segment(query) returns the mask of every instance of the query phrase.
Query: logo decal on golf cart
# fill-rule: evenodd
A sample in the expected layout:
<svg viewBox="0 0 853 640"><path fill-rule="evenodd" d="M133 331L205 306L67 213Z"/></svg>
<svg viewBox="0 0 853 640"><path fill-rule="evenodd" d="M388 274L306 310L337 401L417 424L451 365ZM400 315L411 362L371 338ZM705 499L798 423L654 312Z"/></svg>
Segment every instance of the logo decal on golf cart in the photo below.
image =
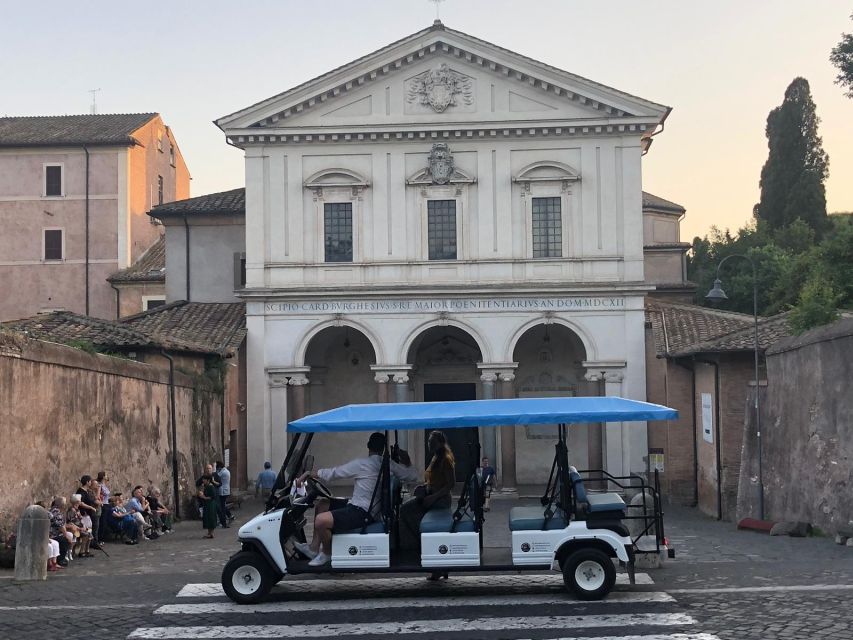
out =
<svg viewBox="0 0 853 640"><path fill-rule="evenodd" d="M358 554L358 548L355 546L349 546L348 551L349 555L354 556Z"/></svg>
<svg viewBox="0 0 853 640"><path fill-rule="evenodd" d="M521 544L521 551L526 553L530 551L531 547L529 543L526 542Z"/></svg>
<svg viewBox="0 0 853 640"><path fill-rule="evenodd" d="M448 547L445 545L440 545L438 549L439 554L447 554L448 552Z"/></svg>

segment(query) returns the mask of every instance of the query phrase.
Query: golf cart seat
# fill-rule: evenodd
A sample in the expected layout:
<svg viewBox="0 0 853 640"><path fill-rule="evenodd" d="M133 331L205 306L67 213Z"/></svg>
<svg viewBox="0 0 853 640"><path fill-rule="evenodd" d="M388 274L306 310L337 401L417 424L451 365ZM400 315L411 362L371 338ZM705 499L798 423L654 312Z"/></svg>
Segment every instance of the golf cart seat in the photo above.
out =
<svg viewBox="0 0 853 640"><path fill-rule="evenodd" d="M420 527L420 533L477 532L475 514L479 505L479 484L475 475L468 479L468 491L466 495L461 497L459 504L455 510L451 507L445 509L439 508L428 511L421 520ZM459 512L459 520L454 530L454 515Z"/></svg>
<svg viewBox="0 0 853 640"><path fill-rule="evenodd" d="M339 533L346 534L381 534L385 533L385 528L382 520L370 523L363 531L361 527L347 531L343 531Z"/></svg>
<svg viewBox="0 0 853 640"><path fill-rule="evenodd" d="M562 510L556 507L546 526L545 508L541 506L523 506L519 507L514 507L510 510L509 521L510 531L517 531L540 530L550 530L563 529L568 526L568 520Z"/></svg>
<svg viewBox="0 0 853 640"><path fill-rule="evenodd" d="M620 518L624 517L626 508L624 500L617 493L593 494L587 494L581 477L577 471L570 471L570 478L573 485L575 495L579 511L583 510L588 514L603 515Z"/></svg>
<svg viewBox="0 0 853 640"><path fill-rule="evenodd" d="M420 533L446 533L450 532L453 526L453 520L454 510L450 508L443 509L439 508L428 511L421 520L420 527ZM475 520L470 514L464 513L456 527L455 532L472 532L476 531Z"/></svg>

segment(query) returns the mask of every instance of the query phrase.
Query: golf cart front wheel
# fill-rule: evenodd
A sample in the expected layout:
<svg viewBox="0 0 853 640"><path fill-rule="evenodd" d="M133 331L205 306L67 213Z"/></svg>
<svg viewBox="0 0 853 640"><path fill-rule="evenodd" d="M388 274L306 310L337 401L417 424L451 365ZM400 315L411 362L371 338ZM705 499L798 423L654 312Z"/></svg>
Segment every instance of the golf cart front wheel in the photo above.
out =
<svg viewBox="0 0 853 640"><path fill-rule="evenodd" d="M274 584L272 573L266 561L260 554L249 551L242 551L231 558L224 568L222 576L222 586L227 596L233 601L239 604L254 604L263 599L269 592Z"/></svg>
<svg viewBox="0 0 853 640"><path fill-rule="evenodd" d="M563 576L566 587L581 600L598 600L606 596L613 588L616 578L616 572L611 558L599 549L593 548L584 548L576 551L567 557L563 564Z"/></svg>

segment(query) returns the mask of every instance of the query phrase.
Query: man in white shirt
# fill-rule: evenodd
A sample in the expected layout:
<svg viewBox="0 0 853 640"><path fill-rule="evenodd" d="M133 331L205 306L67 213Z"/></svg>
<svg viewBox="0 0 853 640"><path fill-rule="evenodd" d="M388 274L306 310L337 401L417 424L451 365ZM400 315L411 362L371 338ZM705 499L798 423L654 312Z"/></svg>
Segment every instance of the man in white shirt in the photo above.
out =
<svg viewBox="0 0 853 640"><path fill-rule="evenodd" d="M322 566L330 561L332 533L348 531L362 527L367 519L372 522L378 514L379 502L378 498L372 511L368 516L379 474L386 443L384 433L376 432L370 435L367 445L369 455L365 458L358 458L341 466L304 473L296 482L302 483L310 474L326 482L342 479L354 479L353 496L349 501L337 498L330 499L328 510L317 510L314 522L314 536L311 543L297 543L295 548L311 559L309 566ZM403 482L416 482L419 478L418 472L412 467L407 455L402 458L405 464L399 464L390 460L390 472Z"/></svg>

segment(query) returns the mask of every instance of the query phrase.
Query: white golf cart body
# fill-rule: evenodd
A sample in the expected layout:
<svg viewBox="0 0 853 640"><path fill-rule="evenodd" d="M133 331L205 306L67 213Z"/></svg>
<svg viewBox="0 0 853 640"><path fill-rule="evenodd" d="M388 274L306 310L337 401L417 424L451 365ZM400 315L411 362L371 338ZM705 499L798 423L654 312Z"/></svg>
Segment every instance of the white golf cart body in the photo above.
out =
<svg viewBox="0 0 853 640"><path fill-rule="evenodd" d="M663 525L657 476L652 486L639 476L617 478L602 471L578 472L567 464L566 431L570 424L673 419L678 413L666 407L614 397L517 399L452 402L351 405L293 421L287 429L295 434L265 513L258 515L240 528L238 534L243 550L234 556L223 572L223 586L230 597L240 603L256 602L277 582L289 574L314 573L385 572L404 573L423 572L533 570L562 570L568 586L581 598L597 599L607 594L615 581L614 559L626 565L633 580L633 562L639 536L655 536L654 548L660 553ZM294 499L289 493L295 477L300 473L314 433L469 428L476 451L472 459L479 459L478 428L532 424L557 426L558 443L549 482L540 505L515 507L510 510L511 549L483 551L482 487L473 468L468 474L456 508L429 510L420 524L420 556L396 550L395 535L400 497L394 502L387 447L374 494L376 521L366 520L360 529L333 534L330 565L312 568L293 545L305 539L304 530L312 500ZM619 493L587 492L586 483L653 497L638 516L626 515L630 507ZM640 519L642 533L632 538L622 520ZM489 526L508 526L497 521Z"/></svg>

